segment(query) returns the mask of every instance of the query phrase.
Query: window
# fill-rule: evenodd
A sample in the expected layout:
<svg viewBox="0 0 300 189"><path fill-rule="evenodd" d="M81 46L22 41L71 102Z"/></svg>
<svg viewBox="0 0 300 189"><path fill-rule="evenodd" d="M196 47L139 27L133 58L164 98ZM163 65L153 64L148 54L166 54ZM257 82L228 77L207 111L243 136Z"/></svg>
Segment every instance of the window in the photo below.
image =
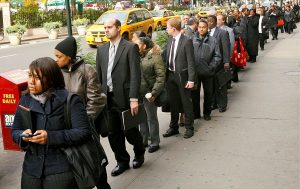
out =
<svg viewBox="0 0 300 189"><path fill-rule="evenodd" d="M135 13L130 13L128 17L128 21L126 22L130 22L130 24L138 22L137 21L137 19Z"/></svg>
<svg viewBox="0 0 300 189"><path fill-rule="evenodd" d="M139 22L144 21L144 17L142 11L139 11L135 12L137 18L137 22Z"/></svg>
<svg viewBox="0 0 300 189"><path fill-rule="evenodd" d="M167 11L165 11L163 17L168 17L168 15Z"/></svg>
<svg viewBox="0 0 300 189"><path fill-rule="evenodd" d="M169 11L169 16L174 16L174 13L171 11Z"/></svg>
<svg viewBox="0 0 300 189"><path fill-rule="evenodd" d="M150 19L152 17L150 13L151 12L145 11L143 11L144 16L145 20Z"/></svg>

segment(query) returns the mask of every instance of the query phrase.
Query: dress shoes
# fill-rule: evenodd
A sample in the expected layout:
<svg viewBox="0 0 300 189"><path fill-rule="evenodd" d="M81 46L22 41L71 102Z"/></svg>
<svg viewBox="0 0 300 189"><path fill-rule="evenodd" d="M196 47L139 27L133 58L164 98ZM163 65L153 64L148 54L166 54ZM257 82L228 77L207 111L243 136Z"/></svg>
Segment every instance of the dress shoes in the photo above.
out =
<svg viewBox="0 0 300 189"><path fill-rule="evenodd" d="M191 129L186 129L186 130L183 137L187 139L187 138L191 138L194 134L194 131Z"/></svg>
<svg viewBox="0 0 300 189"><path fill-rule="evenodd" d="M163 137L168 137L179 134L179 131L176 129L169 128L165 134L163 134Z"/></svg>
<svg viewBox="0 0 300 189"><path fill-rule="evenodd" d="M179 131L175 129L171 128L170 128L165 132L167 133L163 134L163 137L168 137L179 134Z"/></svg>
<svg viewBox="0 0 300 189"><path fill-rule="evenodd" d="M148 150L149 153L151 153L155 152L159 149L159 145L151 146L151 144Z"/></svg>
<svg viewBox="0 0 300 189"><path fill-rule="evenodd" d="M184 127L184 123L179 123L180 128L181 127Z"/></svg>
<svg viewBox="0 0 300 189"><path fill-rule="evenodd" d="M211 105L211 110L214 110L218 108L218 106L217 105L213 105L212 107Z"/></svg>
<svg viewBox="0 0 300 189"><path fill-rule="evenodd" d="M210 115L206 115L204 114L203 118L204 116L204 120L208 121L211 120L211 116Z"/></svg>
<svg viewBox="0 0 300 189"><path fill-rule="evenodd" d="M219 112L222 113L226 111L228 109L225 107L223 108L219 108Z"/></svg>
<svg viewBox="0 0 300 189"><path fill-rule="evenodd" d="M121 174L127 170L128 168L129 170L129 165L127 164L119 164L112 170L111 175L113 176L117 176Z"/></svg>
<svg viewBox="0 0 300 189"><path fill-rule="evenodd" d="M144 161L144 155L140 156L138 156L133 159L133 168L135 169L139 168L143 165Z"/></svg>

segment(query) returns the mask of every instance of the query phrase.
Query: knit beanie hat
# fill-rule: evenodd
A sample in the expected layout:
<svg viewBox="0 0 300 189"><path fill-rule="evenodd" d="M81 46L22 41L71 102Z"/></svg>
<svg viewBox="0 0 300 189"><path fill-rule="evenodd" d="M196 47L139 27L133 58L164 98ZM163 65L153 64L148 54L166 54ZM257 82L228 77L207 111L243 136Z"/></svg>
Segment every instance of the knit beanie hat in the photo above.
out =
<svg viewBox="0 0 300 189"><path fill-rule="evenodd" d="M77 46L75 38L71 36L72 37L68 37L56 45L55 49L68 56L72 58L73 59L77 58L76 57L77 51Z"/></svg>

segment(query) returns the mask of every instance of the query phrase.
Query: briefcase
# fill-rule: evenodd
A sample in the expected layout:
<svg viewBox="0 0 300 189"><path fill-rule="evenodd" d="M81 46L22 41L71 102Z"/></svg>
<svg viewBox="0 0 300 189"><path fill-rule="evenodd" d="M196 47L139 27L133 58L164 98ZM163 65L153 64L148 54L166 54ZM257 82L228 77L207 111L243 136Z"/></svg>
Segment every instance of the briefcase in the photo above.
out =
<svg viewBox="0 0 300 189"><path fill-rule="evenodd" d="M226 71L222 70L220 71L216 74L216 78L219 88L219 89L223 87L225 85L232 79L232 75L230 71Z"/></svg>

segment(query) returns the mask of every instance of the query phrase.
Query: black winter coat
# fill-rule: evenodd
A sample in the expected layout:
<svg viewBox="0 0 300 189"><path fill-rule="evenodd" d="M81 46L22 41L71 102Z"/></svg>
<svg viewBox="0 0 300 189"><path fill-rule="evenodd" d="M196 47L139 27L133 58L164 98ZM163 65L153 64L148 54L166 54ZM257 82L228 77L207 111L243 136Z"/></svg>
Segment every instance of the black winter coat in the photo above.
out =
<svg viewBox="0 0 300 189"><path fill-rule="evenodd" d="M217 66L221 64L221 56L219 47L215 38L208 35L203 39L199 39L198 37L194 37L193 41L194 49L195 61L195 65L196 71L198 76L203 77L210 77L214 76Z"/></svg>
<svg viewBox="0 0 300 189"><path fill-rule="evenodd" d="M253 15L255 16L248 17L247 30L247 50L249 55L252 56L256 56L258 55L258 51L259 35L258 29L259 21L259 15Z"/></svg>
<svg viewBox="0 0 300 189"><path fill-rule="evenodd" d="M19 144L22 149L26 151L26 152L23 164L23 170L26 174L34 176L39 178L44 175L50 175L72 171L66 157L60 149L62 147L73 146L71 145L81 144L90 139L91 135L89 120L81 98L78 96L74 96L71 101L71 117L72 129L68 130L65 129L64 118L64 104L69 93L64 89L54 92L44 105L32 98L30 94L27 94L21 97L19 104L29 108L32 113L32 119L33 125L32 134L37 130L46 130L48 135L47 144L43 145L24 142L19 135L28 128L24 128L20 112L20 108L17 108L12 129L12 136L15 143Z"/></svg>

